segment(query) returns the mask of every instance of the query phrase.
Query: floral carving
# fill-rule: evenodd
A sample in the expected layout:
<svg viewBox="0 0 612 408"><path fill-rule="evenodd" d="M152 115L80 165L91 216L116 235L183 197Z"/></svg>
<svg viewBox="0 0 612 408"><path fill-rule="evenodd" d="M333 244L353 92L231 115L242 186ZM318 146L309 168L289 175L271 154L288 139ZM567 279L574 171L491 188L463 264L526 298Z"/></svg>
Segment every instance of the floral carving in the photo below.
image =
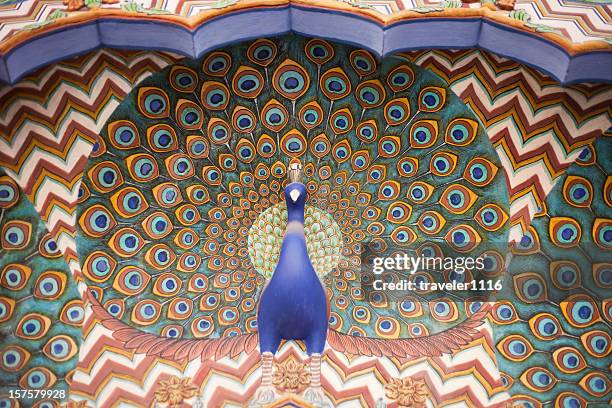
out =
<svg viewBox="0 0 612 408"><path fill-rule="evenodd" d="M168 404L169 407L175 408L180 406L184 400L191 398L196 395L198 388L190 382L191 378L180 378L176 376L171 376L169 379L160 381L155 392L155 397L157 402Z"/></svg>
<svg viewBox="0 0 612 408"><path fill-rule="evenodd" d="M114 4L119 2L119 0L63 0L63 4L67 6L67 11L75 11L85 7L89 7L90 8L94 7L98 7L102 4Z"/></svg>
<svg viewBox="0 0 612 408"><path fill-rule="evenodd" d="M310 373L306 365L291 357L281 363L276 365L276 370L274 374L273 383L279 390L284 392L299 393L310 383Z"/></svg>
<svg viewBox="0 0 612 408"><path fill-rule="evenodd" d="M409 377L400 379L398 378L392 378L390 382L385 385L384 389L387 398L397 403L400 408L422 408L426 407L426 401L429 394L426 384L423 380L416 380Z"/></svg>

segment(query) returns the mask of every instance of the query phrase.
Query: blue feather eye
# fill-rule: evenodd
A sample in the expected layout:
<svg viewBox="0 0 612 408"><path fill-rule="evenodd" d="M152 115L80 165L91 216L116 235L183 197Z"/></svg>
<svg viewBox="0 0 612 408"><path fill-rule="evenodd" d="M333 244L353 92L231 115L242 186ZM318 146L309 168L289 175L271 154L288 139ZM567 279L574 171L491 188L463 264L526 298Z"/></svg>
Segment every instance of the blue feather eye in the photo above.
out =
<svg viewBox="0 0 612 408"><path fill-rule="evenodd" d="M421 90L419 94L419 110L426 112L435 112L440 110L444 105L446 101L446 91L444 88L436 87L426 87Z"/></svg>
<svg viewBox="0 0 612 408"><path fill-rule="evenodd" d="M202 70L207 74L211 76L218 77L222 77L226 75L228 71L231 67L232 62L231 55L224 52L220 52L216 51L209 54L202 62Z"/></svg>
<svg viewBox="0 0 612 408"><path fill-rule="evenodd" d="M332 45L326 41L318 39L312 39L306 43L305 47L305 51L306 57L314 63L318 65L322 65L329 61L333 58L335 53L334 49Z"/></svg>
<svg viewBox="0 0 612 408"><path fill-rule="evenodd" d="M179 325L169 325L165 326L161 333L162 336L170 338L178 338L182 337L183 333L183 327Z"/></svg>
<svg viewBox="0 0 612 408"><path fill-rule="evenodd" d="M119 257L130 257L136 255L141 250L145 243L143 238L136 230L129 228L123 228L114 233L109 240L109 246Z"/></svg>
<svg viewBox="0 0 612 408"><path fill-rule="evenodd" d="M377 70L377 65L376 61L372 55L368 52L364 50L355 50L351 52L349 57L351 65L357 74L361 77L367 76L373 73Z"/></svg>
<svg viewBox="0 0 612 408"><path fill-rule="evenodd" d="M192 322L191 326L191 330L195 338L205 337L209 335L213 332L214 328L214 323L211 318L207 316L203 316L196 319Z"/></svg>
<svg viewBox="0 0 612 408"><path fill-rule="evenodd" d="M178 298L174 298L170 303L168 307L168 314L169 318L179 320L186 319L191 315L193 307L192 301L190 299ZM169 285L169 281L163 283L164 288ZM174 335L177 336L179 332L174 332Z"/></svg>
<svg viewBox="0 0 612 408"><path fill-rule="evenodd" d="M415 77L414 71L409 66L405 65L401 65L393 69L387 76L387 83L390 88L396 93L401 92L409 88L413 84Z"/></svg>
<svg viewBox="0 0 612 408"><path fill-rule="evenodd" d="M458 313L455 303L447 299L440 299L440 300L430 303L430 309L433 317L437 320L446 322L456 320Z"/></svg>
<svg viewBox="0 0 612 408"><path fill-rule="evenodd" d="M523 384L530 389L536 392L544 392L549 390L554 387L557 381L556 377L549 371L543 368L533 367L524 372L520 379Z"/></svg>
<svg viewBox="0 0 612 408"><path fill-rule="evenodd" d="M266 67L272 63L277 55L278 51L277 45L272 41L265 39L261 39L252 43L249 47L246 54L248 59L252 62L260 66Z"/></svg>
<svg viewBox="0 0 612 408"><path fill-rule="evenodd" d="M498 346L498 348L505 358L514 361L520 362L526 359L534 352L533 348L527 339L519 335L512 335L503 339Z"/></svg>
<svg viewBox="0 0 612 408"><path fill-rule="evenodd" d="M455 170L457 162L457 157L455 154L448 152L436 152L433 156L430 162L430 170L434 175L443 177L451 174Z"/></svg>
<svg viewBox="0 0 612 408"><path fill-rule="evenodd" d="M136 148L140 146L140 139L138 131L135 125L128 121L123 121L121 120L108 124L108 133L111 135L110 142L116 149L126 150Z"/></svg>
<svg viewBox="0 0 612 408"><path fill-rule="evenodd" d="M157 119L167 117L170 111L170 105L167 93L162 89L155 87L141 87L138 92L138 106L141 113L148 118Z"/></svg>
<svg viewBox="0 0 612 408"><path fill-rule="evenodd" d="M320 125L323 121L324 113L319 103L315 101L311 101L306 104L301 108L299 112L299 116L301 123L306 129L310 130Z"/></svg>
<svg viewBox="0 0 612 408"><path fill-rule="evenodd" d="M177 91L187 93L193 92L196 88L198 80L197 75L195 71L187 67L181 66L174 66L171 70L169 76L169 80L172 87Z"/></svg>
<svg viewBox="0 0 612 408"><path fill-rule="evenodd" d="M60 316L60 321L64 323L69 325L78 327L82 324L85 314L83 307L83 303L79 300L68 301L63 307Z"/></svg>
<svg viewBox="0 0 612 408"><path fill-rule="evenodd" d="M410 143L411 147L418 149L422 149L430 147L435 144L438 136L438 123L434 120L423 120L415 122L411 127L410 130Z"/></svg>
<svg viewBox="0 0 612 408"><path fill-rule="evenodd" d="M445 139L446 143L457 146L464 146L470 144L476 136L478 125L476 121L463 118L456 118L448 126L446 130Z"/></svg>
<svg viewBox="0 0 612 408"><path fill-rule="evenodd" d="M396 126L400 125L404 123L409 119L411 110L410 109L410 104L406 98L399 98L389 101L384 107L384 113L386 122L390 126Z"/></svg>
<svg viewBox="0 0 612 408"><path fill-rule="evenodd" d="M29 313L22 317L15 331L15 336L28 340L34 340L39 339L46 335L51 325L50 319L43 315L35 313Z"/></svg>
<svg viewBox="0 0 612 408"><path fill-rule="evenodd" d="M310 82L309 75L303 66L289 59L287 59L276 69L272 78L272 85L277 92L287 99L294 100L304 95L309 88Z"/></svg>
<svg viewBox="0 0 612 408"><path fill-rule="evenodd" d="M20 195L19 190L16 183L8 176L0 175L0 209L8 209L14 206L18 202Z"/></svg>
<svg viewBox="0 0 612 408"><path fill-rule="evenodd" d="M258 70L245 66L240 66L234 75L232 81L232 91L243 98L255 98L260 94L264 87L264 79Z"/></svg>
<svg viewBox="0 0 612 408"><path fill-rule="evenodd" d="M230 92L226 85L220 82L214 81L208 81L203 84L201 90L200 97L204 107L206 110L219 111L225 110L229 102Z"/></svg>
<svg viewBox="0 0 612 408"><path fill-rule="evenodd" d="M335 112L331 115L329 120L329 124L334 133L339 134L343 134L349 132L353 127L353 118L350 110L346 109L342 109Z"/></svg>
<svg viewBox="0 0 612 408"><path fill-rule="evenodd" d="M357 102L361 105L363 109L371 108L375 108L381 105L384 101L386 97L386 92L384 87L379 80L371 80L369 81L361 82L355 90L355 94L357 99Z"/></svg>
<svg viewBox="0 0 612 408"><path fill-rule="evenodd" d="M342 68L332 68L321 75L320 83L320 87L325 96L329 99L333 101L341 99L347 96L351 91L351 85L350 80Z"/></svg>
<svg viewBox="0 0 612 408"><path fill-rule="evenodd" d="M576 394L569 392L563 392L559 394L555 403L557 407L558 406L564 408L581 408L587 406L587 401L583 398Z"/></svg>
<svg viewBox="0 0 612 408"><path fill-rule="evenodd" d="M142 300L135 305L132 311L131 317L134 322L140 325L145 326L153 324L159 317L161 310L161 306L158 302L150 300Z"/></svg>
<svg viewBox="0 0 612 408"><path fill-rule="evenodd" d="M504 303L494 306L493 318L500 324L508 324L518 320L518 314L515 308L511 303L507 302L502 302Z"/></svg>
<svg viewBox="0 0 612 408"><path fill-rule="evenodd" d="M110 211L105 207L101 205L94 205L87 209L87 211L82 214L79 220L79 224L86 234L93 237L103 237L117 225L117 223ZM16 235L19 237L19 242L24 242L23 234L20 229L15 229L15 231L20 231L20 235ZM7 232L13 231L11 229L7 228ZM13 241L17 241L16 237Z"/></svg>

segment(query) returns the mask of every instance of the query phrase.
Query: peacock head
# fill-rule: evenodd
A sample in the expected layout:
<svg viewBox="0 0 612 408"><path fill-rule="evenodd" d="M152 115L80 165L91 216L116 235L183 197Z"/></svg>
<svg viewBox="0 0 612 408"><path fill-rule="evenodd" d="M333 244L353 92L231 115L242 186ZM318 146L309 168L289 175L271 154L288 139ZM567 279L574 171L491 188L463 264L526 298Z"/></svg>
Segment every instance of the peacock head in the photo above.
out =
<svg viewBox="0 0 612 408"><path fill-rule="evenodd" d="M301 182L302 176L302 168L299 161L292 161L289 165L288 174L289 182L284 190L287 207L288 217L288 222L297 221L304 222L304 212L306 197L306 186Z"/></svg>

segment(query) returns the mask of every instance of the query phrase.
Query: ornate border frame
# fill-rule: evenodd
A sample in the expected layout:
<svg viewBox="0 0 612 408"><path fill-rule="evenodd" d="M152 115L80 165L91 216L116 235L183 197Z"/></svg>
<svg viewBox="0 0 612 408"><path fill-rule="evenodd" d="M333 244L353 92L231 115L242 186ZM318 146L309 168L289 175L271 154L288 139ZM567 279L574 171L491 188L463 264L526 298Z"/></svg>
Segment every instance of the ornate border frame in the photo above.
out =
<svg viewBox="0 0 612 408"><path fill-rule="evenodd" d="M196 58L210 50L228 44L259 37L269 37L290 32L335 40L364 47L379 55L418 49L455 49L480 48L518 61L547 73L562 84L582 82L612 82L612 47L604 41L592 41L576 44L554 33L537 32L518 21L484 7L450 9L425 13L409 10L387 16L371 10L354 7L345 3L322 0L245 0L221 9L212 9L192 17L184 17L171 14L151 14L114 9L100 8L74 14L32 30L24 30L0 43L0 81L14 83L27 73L37 68L55 61L104 47L135 49L165 50Z"/></svg>

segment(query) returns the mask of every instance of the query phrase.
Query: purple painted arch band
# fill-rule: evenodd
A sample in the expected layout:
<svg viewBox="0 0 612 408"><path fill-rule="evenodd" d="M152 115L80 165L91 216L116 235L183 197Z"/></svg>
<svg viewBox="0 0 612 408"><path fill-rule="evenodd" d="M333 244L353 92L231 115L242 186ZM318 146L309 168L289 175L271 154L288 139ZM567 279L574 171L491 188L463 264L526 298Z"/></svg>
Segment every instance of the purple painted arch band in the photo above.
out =
<svg viewBox="0 0 612 408"><path fill-rule="evenodd" d="M26 74L49 63L104 47L146 50L165 50L196 58L213 49L253 38L271 37L292 32L308 36L325 38L366 48L379 55L385 55L396 52L423 49L457 49L480 48L518 61L541 70L563 84L582 82L612 82L612 47L569 53L563 46L547 37L477 15L456 17L441 15L402 19L386 25L366 15L342 10L333 10L290 3L282 6L257 7L227 12L205 20L192 29L171 19L151 18L125 18L120 15L103 15L74 24L60 25L55 28L36 31L0 56L0 81L13 84Z"/></svg>

